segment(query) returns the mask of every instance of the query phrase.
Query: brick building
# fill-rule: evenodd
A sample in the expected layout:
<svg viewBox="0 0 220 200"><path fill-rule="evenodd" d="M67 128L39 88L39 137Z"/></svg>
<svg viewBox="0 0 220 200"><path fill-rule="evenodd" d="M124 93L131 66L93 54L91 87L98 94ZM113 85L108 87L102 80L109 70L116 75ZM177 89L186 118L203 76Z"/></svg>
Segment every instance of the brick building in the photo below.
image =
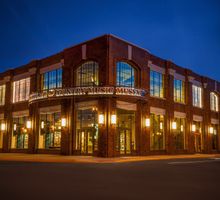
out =
<svg viewBox="0 0 220 200"><path fill-rule="evenodd" d="M197 74L188 69L180 67L172 62L156 57L145 50L130 43L111 35L104 35L64 50L58 54L39 60L35 60L26 65L0 73L0 152L54 153L58 153L66 155L90 155L108 157L127 155L170 154L189 153L212 153L220 151L219 127L219 101L220 83L212 79Z"/></svg>

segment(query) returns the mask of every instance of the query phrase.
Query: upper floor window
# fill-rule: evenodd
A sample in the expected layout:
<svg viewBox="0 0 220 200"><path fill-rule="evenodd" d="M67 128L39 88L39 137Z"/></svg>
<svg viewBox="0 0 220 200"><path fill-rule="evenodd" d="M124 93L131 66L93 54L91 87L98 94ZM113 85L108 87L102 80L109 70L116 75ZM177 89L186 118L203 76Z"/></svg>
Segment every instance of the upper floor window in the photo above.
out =
<svg viewBox="0 0 220 200"><path fill-rule="evenodd" d="M201 109L202 105L202 88L198 86L194 85L192 85L192 94L193 102L193 106L200 107Z"/></svg>
<svg viewBox="0 0 220 200"><path fill-rule="evenodd" d="M44 90L56 88L61 88L62 86L62 68L58 68L60 69L56 69L45 73L41 75L41 89Z"/></svg>
<svg viewBox="0 0 220 200"><path fill-rule="evenodd" d="M13 84L13 103L19 102L21 101L25 101L29 99L30 89L30 78L24 78L26 79L22 79L18 81L14 81Z"/></svg>
<svg viewBox="0 0 220 200"><path fill-rule="evenodd" d="M76 86L97 86L99 84L98 69L98 63L93 61L89 61L85 63L84 62L81 66L80 65L76 71L76 78L75 76L76 82Z"/></svg>
<svg viewBox="0 0 220 200"><path fill-rule="evenodd" d="M181 80L175 79L174 80L174 101L176 102L185 103L185 82Z"/></svg>
<svg viewBox="0 0 220 200"><path fill-rule="evenodd" d="M212 111L218 111L218 96L213 92L211 92L210 95L210 107Z"/></svg>
<svg viewBox="0 0 220 200"><path fill-rule="evenodd" d="M134 87L135 85L135 77L134 79L135 75L135 71L133 67L127 63L123 62L117 62L117 86Z"/></svg>
<svg viewBox="0 0 220 200"><path fill-rule="evenodd" d="M163 98L164 96L164 78L163 74L152 70L150 70L150 95L153 96L159 97Z"/></svg>
<svg viewBox="0 0 220 200"><path fill-rule="evenodd" d="M0 106L4 105L5 103L5 85L1 85L0 88Z"/></svg>

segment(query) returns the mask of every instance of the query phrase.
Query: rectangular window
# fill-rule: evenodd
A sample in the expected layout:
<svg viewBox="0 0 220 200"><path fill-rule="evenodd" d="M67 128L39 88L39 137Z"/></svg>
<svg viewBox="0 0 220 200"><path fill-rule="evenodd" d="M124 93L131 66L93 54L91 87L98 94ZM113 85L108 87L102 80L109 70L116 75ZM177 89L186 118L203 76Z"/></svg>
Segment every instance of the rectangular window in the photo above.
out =
<svg viewBox="0 0 220 200"><path fill-rule="evenodd" d="M194 85L192 85L192 94L193 102L193 106L202 108L202 88L198 86Z"/></svg>
<svg viewBox="0 0 220 200"><path fill-rule="evenodd" d="M13 103L24 101L27 101L29 99L30 89L30 78L24 78L26 79L22 79L18 81L14 81L13 84Z"/></svg>
<svg viewBox="0 0 220 200"><path fill-rule="evenodd" d="M218 109L218 97L215 93L211 92L210 95L210 107L212 111L216 111L217 113Z"/></svg>
<svg viewBox="0 0 220 200"><path fill-rule="evenodd" d="M164 96L164 78L163 74L159 73L160 72L152 71L151 69L150 74L150 95L153 96L163 98Z"/></svg>
<svg viewBox="0 0 220 200"><path fill-rule="evenodd" d="M5 85L1 85L0 88L0 106L4 105L5 103Z"/></svg>
<svg viewBox="0 0 220 200"><path fill-rule="evenodd" d="M176 129L173 129L174 141L175 146L177 150L181 150L185 149L185 119L183 118L175 118L174 121L175 124L176 122Z"/></svg>
<svg viewBox="0 0 220 200"><path fill-rule="evenodd" d="M181 80L174 79L174 101L177 102L181 103L185 103L185 82Z"/></svg>
<svg viewBox="0 0 220 200"><path fill-rule="evenodd" d="M164 150L165 148L165 143L164 126L164 116L162 115L151 114L150 117L151 128L150 129L150 146L151 150Z"/></svg>
<svg viewBox="0 0 220 200"><path fill-rule="evenodd" d="M53 70L45 73L41 75L41 88L42 90L46 90L56 88L61 88L62 86L62 68L58 68L60 69Z"/></svg>

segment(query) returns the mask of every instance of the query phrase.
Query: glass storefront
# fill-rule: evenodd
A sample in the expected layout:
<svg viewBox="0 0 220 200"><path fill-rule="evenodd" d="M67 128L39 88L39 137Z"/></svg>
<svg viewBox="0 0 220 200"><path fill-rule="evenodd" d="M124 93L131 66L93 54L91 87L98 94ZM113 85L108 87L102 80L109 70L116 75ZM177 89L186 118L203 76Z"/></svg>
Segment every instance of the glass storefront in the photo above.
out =
<svg viewBox="0 0 220 200"><path fill-rule="evenodd" d="M22 116L24 117L14 117L13 119L12 136L11 144L11 148L18 149L27 149L28 147L28 131L26 127L26 122L28 118L27 116Z"/></svg>
<svg viewBox="0 0 220 200"><path fill-rule="evenodd" d="M164 117L163 115L151 114L150 117L151 126L150 129L150 149L153 150L164 150L165 148L165 143L164 126Z"/></svg>
<svg viewBox="0 0 220 200"><path fill-rule="evenodd" d="M136 150L135 125L135 111L125 110L121 109L117 109L117 125L116 146L116 150L120 152L120 154L131 154L132 152Z"/></svg>
<svg viewBox="0 0 220 200"><path fill-rule="evenodd" d="M213 131L214 132L210 133L211 137L211 146L212 150L217 150L218 148L218 125L216 125L212 124L213 130Z"/></svg>
<svg viewBox="0 0 220 200"><path fill-rule="evenodd" d="M176 124L176 129L173 129L174 141L175 148L178 150L182 150L185 149L185 119L183 118L175 118L174 121Z"/></svg>
<svg viewBox="0 0 220 200"><path fill-rule="evenodd" d="M195 152L199 152L198 153L202 151L203 147L203 143L202 130L202 122L197 121L193 121L193 125L192 129L195 129L193 130L192 130L194 134L194 144Z"/></svg>
<svg viewBox="0 0 220 200"><path fill-rule="evenodd" d="M77 111L76 128L76 138L75 146L76 150L80 152L80 154L93 154L95 150L96 152L98 149L98 118L97 107L95 106L88 106L84 107L78 107Z"/></svg>
<svg viewBox="0 0 220 200"><path fill-rule="evenodd" d="M38 147L41 149L53 149L60 148L61 146L61 113L59 112L53 112L55 113L50 113L40 114L40 124L39 122L40 130L39 136Z"/></svg>

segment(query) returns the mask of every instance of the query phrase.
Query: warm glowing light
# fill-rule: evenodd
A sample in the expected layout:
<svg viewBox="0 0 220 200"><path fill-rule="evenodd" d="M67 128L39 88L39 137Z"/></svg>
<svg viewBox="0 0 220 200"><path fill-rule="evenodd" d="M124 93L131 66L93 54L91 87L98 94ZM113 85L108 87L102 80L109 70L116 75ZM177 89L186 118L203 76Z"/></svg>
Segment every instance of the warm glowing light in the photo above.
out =
<svg viewBox="0 0 220 200"><path fill-rule="evenodd" d="M45 126L44 121L41 121L41 129L44 129Z"/></svg>
<svg viewBox="0 0 220 200"><path fill-rule="evenodd" d="M99 124L104 124L104 114L99 114L98 121Z"/></svg>
<svg viewBox="0 0 220 200"><path fill-rule="evenodd" d="M26 124L26 128L29 129L31 128L31 121L29 120L27 120Z"/></svg>
<svg viewBox="0 0 220 200"><path fill-rule="evenodd" d="M161 131L163 128L163 124L164 123L160 122L160 127Z"/></svg>
<svg viewBox="0 0 220 200"><path fill-rule="evenodd" d="M145 120L145 125L146 127L150 127L150 120L151 119L147 118Z"/></svg>
<svg viewBox="0 0 220 200"><path fill-rule="evenodd" d="M5 131L6 129L6 125L7 124L3 123L1 125L1 131Z"/></svg>
<svg viewBox="0 0 220 200"><path fill-rule="evenodd" d="M62 127L66 127L67 126L67 122L66 118L62 118L61 121L61 125Z"/></svg>
<svg viewBox="0 0 220 200"><path fill-rule="evenodd" d="M17 127L17 126L18 125L14 124L13 130L16 131Z"/></svg>
<svg viewBox="0 0 220 200"><path fill-rule="evenodd" d="M196 130L196 125L194 123L192 126L192 132L195 132Z"/></svg>
<svg viewBox="0 0 220 200"><path fill-rule="evenodd" d="M113 114L111 116L111 124L116 124L116 116L117 115Z"/></svg>
<svg viewBox="0 0 220 200"><path fill-rule="evenodd" d="M183 132L183 125L180 126L181 132Z"/></svg>
<svg viewBox="0 0 220 200"><path fill-rule="evenodd" d="M214 131L213 127L210 127L209 129L209 133L212 134L214 133Z"/></svg>
<svg viewBox="0 0 220 200"><path fill-rule="evenodd" d="M177 126L177 123L176 122L172 122L172 129L175 130L176 130Z"/></svg>

